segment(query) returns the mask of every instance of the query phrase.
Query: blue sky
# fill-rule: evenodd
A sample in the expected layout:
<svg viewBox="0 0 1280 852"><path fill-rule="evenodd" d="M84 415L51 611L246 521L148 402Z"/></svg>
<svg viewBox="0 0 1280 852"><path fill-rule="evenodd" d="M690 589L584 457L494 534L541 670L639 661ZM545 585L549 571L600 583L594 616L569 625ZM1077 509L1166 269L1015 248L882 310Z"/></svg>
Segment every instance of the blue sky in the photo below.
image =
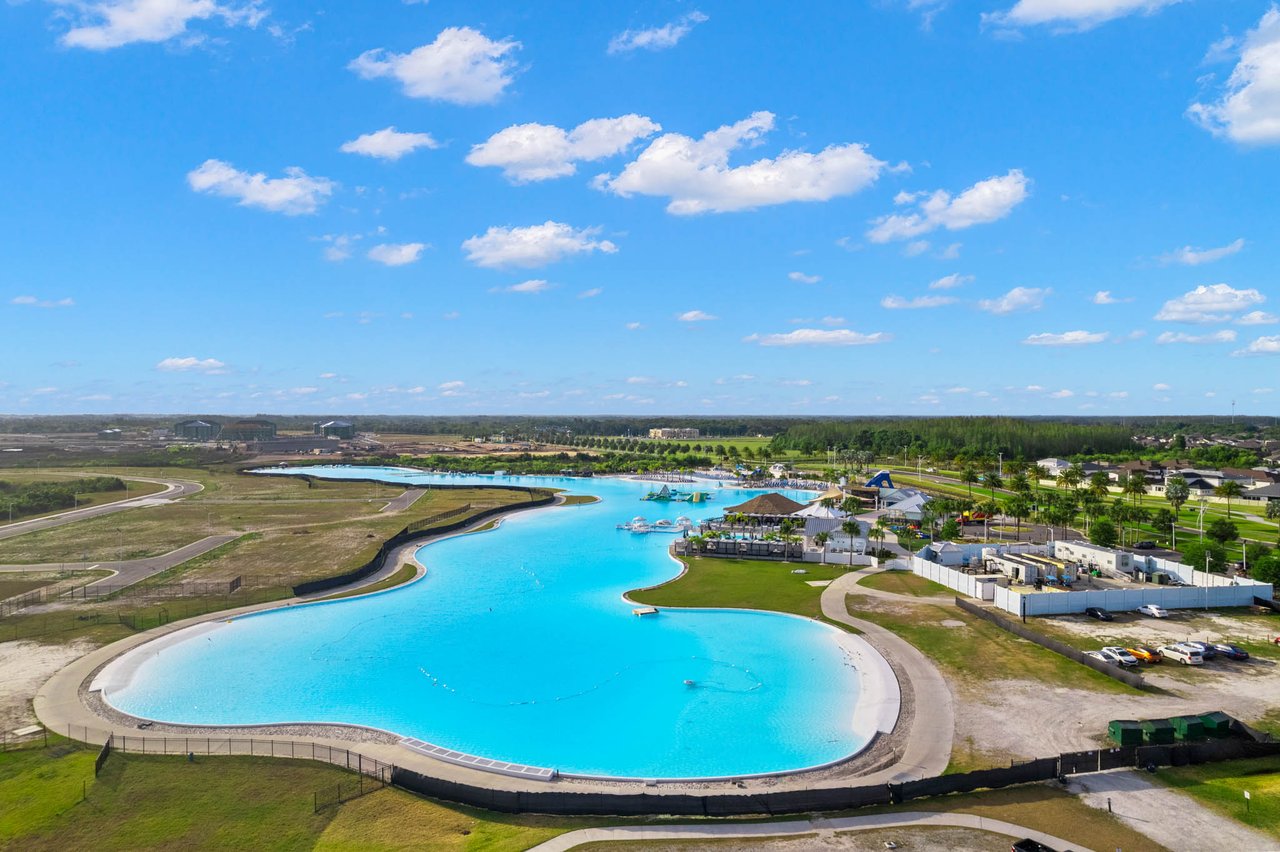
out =
<svg viewBox="0 0 1280 852"><path fill-rule="evenodd" d="M14 413L167 411L405 413L1149 414L1277 411L1280 365L1276 174L1280 174L1280 11L1268 0L852 0L783 6L765 2L515 3L384 0L348 3L229 0L28 0L3 6L0 246L0 411Z"/></svg>

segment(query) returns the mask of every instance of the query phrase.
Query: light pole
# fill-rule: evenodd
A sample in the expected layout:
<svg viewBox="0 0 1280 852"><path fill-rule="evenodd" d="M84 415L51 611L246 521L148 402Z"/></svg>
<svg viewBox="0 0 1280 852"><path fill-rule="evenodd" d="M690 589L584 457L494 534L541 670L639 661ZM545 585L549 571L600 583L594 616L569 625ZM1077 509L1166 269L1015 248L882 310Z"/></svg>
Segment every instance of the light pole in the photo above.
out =
<svg viewBox="0 0 1280 852"><path fill-rule="evenodd" d="M1171 549L1176 549L1176 520L1171 522Z"/></svg>
<svg viewBox="0 0 1280 852"><path fill-rule="evenodd" d="M118 538L118 561L123 563L123 532L121 528L117 528Z"/></svg>
<svg viewBox="0 0 1280 852"><path fill-rule="evenodd" d="M998 456L998 473L1001 478L1003 478L1003 453L999 451Z"/></svg>

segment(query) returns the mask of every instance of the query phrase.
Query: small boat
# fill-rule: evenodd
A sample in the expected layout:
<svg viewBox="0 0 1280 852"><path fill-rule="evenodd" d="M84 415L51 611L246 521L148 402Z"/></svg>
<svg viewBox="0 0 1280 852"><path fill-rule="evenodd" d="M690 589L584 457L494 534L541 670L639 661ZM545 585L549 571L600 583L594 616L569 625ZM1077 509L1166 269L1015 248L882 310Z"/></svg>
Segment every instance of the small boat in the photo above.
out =
<svg viewBox="0 0 1280 852"><path fill-rule="evenodd" d="M685 679L683 682L686 687L692 688L696 686L696 681L689 679Z"/></svg>

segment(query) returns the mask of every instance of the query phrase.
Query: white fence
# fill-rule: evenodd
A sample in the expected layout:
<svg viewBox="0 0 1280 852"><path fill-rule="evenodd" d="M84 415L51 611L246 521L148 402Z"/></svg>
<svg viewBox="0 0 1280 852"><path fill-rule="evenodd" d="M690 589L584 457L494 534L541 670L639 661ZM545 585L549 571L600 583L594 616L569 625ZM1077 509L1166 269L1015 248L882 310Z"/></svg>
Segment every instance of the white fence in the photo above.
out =
<svg viewBox="0 0 1280 852"><path fill-rule="evenodd" d="M1037 592L1017 590L981 581L978 577L913 556L909 562L914 573L972 598L992 600L995 606L1012 614L1022 616L1081 613L1088 607L1099 607L1116 611L1131 611L1145 604L1155 604L1168 609L1241 607L1252 604L1254 598L1273 599L1273 585L1240 578L1233 578L1191 570L1181 564L1152 559L1150 568L1172 574L1187 582L1199 585L1177 586L1137 583L1128 588Z"/></svg>
<svg viewBox="0 0 1280 852"><path fill-rule="evenodd" d="M913 555L910 560L913 573L973 598L982 599L984 587L988 589L987 599L989 599L990 589L995 584L979 582L976 577L943 565L932 563Z"/></svg>

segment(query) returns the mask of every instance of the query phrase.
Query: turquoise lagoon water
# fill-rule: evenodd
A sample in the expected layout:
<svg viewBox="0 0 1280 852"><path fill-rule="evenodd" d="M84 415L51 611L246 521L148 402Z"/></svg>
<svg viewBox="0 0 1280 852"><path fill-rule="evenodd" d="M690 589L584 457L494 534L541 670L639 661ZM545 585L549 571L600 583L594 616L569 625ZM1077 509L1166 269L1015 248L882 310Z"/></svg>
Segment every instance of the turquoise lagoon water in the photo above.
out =
<svg viewBox="0 0 1280 852"><path fill-rule="evenodd" d="M785 771L820 765L853 754L866 743L850 724L858 697L858 674L845 658L838 631L808 620L776 614L723 610L664 610L659 616L635 617L623 592L666 581L680 570L667 553L671 534L634 535L614 527L633 518L709 517L760 492L716 489L710 504L640 502L650 483L608 478L434 476L390 468L310 467L308 475L334 479L372 477L394 483L512 484L562 488L603 498L599 504L534 510L508 517L497 530L445 539L418 549L427 576L416 583L380 594L321 604L290 607L249 616L155 650L145 646L134 652L140 662L130 682L109 692L109 703L132 715L161 721L207 725L336 722L374 727L475 755L573 773L633 777L691 778Z"/></svg>

